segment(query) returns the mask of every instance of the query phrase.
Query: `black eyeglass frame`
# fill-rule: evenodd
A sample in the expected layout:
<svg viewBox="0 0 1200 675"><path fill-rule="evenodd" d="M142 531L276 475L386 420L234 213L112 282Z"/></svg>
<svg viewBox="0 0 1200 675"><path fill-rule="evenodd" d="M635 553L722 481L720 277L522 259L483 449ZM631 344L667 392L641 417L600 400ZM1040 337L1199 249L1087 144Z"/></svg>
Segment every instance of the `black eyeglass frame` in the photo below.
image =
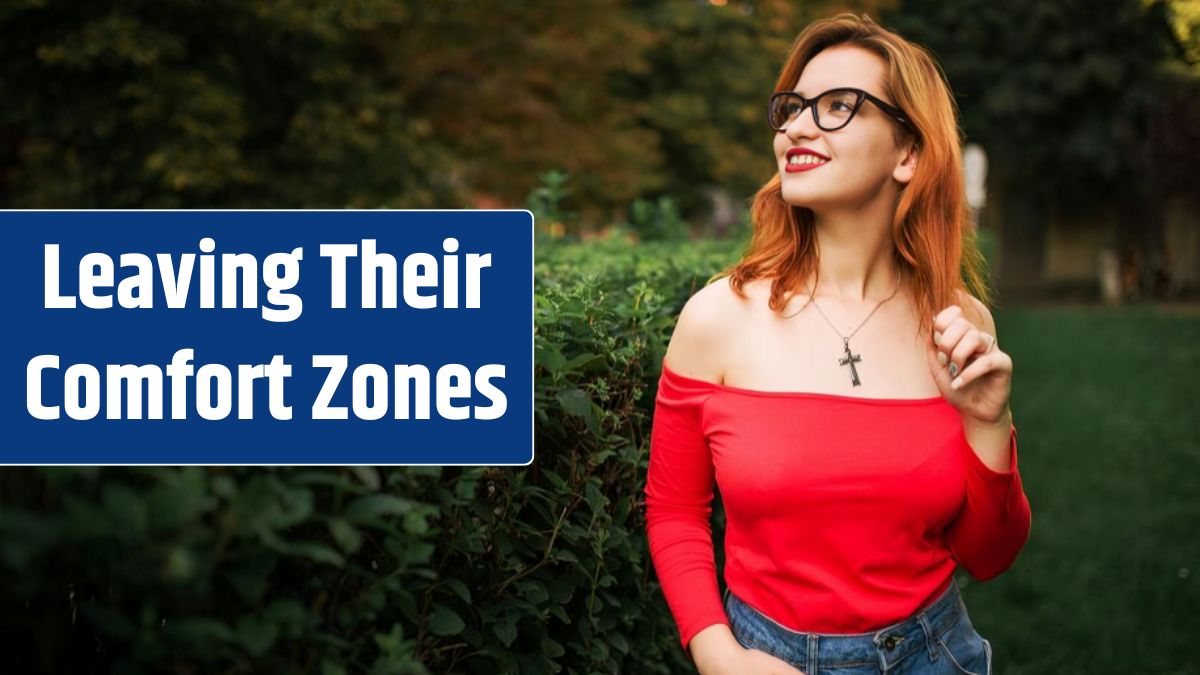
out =
<svg viewBox="0 0 1200 675"><path fill-rule="evenodd" d="M811 108L814 122L819 128L825 131L834 131L844 128L855 116L865 100L869 100L884 112L890 116L907 129L912 130L912 123L900 109L861 89L846 87L839 87L822 93L812 98L806 98L794 91L778 92L772 95L769 100L767 114L769 126L776 132L786 132L786 121L783 127L776 127L772 122L772 111L775 106L775 100L782 98L795 98L800 100L802 106L797 115L802 115L806 109ZM853 92L856 96L856 101L849 115L844 122L834 128L827 128L821 124L816 104L822 97L837 92Z"/></svg>

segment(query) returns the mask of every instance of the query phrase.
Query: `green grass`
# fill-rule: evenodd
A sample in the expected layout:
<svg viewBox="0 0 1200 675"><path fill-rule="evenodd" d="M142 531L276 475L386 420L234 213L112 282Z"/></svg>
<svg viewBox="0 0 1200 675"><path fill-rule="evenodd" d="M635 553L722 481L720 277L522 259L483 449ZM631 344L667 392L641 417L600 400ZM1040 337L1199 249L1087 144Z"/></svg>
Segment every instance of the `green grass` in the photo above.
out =
<svg viewBox="0 0 1200 675"><path fill-rule="evenodd" d="M1009 572L985 584L959 576L976 628L994 645L994 672L1009 675L1036 673L1150 673L1199 674L1200 600L1200 429L1197 418L1200 368L1200 312L1184 313L1149 306L1128 308L1002 308L995 311L1001 346L1014 360L1012 407L1018 433L1019 465L1033 515L1030 540Z"/></svg>

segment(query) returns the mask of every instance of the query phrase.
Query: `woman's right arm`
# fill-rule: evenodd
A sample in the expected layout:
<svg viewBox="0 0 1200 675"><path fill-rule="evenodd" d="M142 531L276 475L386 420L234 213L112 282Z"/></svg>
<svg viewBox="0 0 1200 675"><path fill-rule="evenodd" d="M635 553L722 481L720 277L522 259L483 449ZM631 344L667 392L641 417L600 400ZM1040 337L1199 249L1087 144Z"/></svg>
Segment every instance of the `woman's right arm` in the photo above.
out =
<svg viewBox="0 0 1200 675"><path fill-rule="evenodd" d="M718 589L710 519L714 480L712 457L703 430L703 404L722 380L721 350L725 342L721 334L737 309L729 304L732 293L724 278L695 294L682 310L664 360L669 370L660 380L652 426L646 493L646 518L651 557L664 594L679 628L681 643L703 675L779 673L790 675L800 672L761 651L744 649L733 637Z"/></svg>

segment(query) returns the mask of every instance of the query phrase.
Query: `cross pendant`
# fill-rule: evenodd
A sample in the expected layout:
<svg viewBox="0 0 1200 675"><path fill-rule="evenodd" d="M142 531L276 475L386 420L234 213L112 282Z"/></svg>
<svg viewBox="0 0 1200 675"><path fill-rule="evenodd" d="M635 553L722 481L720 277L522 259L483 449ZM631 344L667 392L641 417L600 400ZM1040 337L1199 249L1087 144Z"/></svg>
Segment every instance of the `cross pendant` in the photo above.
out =
<svg viewBox="0 0 1200 675"><path fill-rule="evenodd" d="M861 356L852 354L848 342L848 338L844 338L844 342L845 356L839 360L839 365L849 365L851 373L853 386L860 386L861 382L854 364L861 361Z"/></svg>

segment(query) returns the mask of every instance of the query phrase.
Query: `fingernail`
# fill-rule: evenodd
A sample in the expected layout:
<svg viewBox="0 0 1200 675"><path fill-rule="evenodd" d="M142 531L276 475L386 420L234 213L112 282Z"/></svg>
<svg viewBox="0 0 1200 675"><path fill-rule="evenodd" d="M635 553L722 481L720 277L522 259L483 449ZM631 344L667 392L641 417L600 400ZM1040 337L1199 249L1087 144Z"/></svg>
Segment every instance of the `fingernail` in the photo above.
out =
<svg viewBox="0 0 1200 675"><path fill-rule="evenodd" d="M951 377L956 377L958 374L958 365L952 362L947 366Z"/></svg>
<svg viewBox="0 0 1200 675"><path fill-rule="evenodd" d="M956 390L962 386L962 379L963 378L959 377L954 379L951 383L951 388Z"/></svg>
<svg viewBox="0 0 1200 675"><path fill-rule="evenodd" d="M940 341L941 337L941 333L938 331L934 331L933 336L933 338L935 342Z"/></svg>
<svg viewBox="0 0 1200 675"><path fill-rule="evenodd" d="M937 356L940 365L945 366L947 363L948 359L945 353L938 351Z"/></svg>

